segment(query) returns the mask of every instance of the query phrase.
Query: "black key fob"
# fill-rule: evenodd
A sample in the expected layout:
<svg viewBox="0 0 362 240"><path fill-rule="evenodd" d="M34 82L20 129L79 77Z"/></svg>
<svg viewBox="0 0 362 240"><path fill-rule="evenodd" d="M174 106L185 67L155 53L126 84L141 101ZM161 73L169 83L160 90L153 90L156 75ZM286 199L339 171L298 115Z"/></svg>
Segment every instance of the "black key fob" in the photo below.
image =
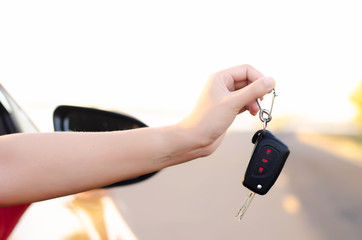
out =
<svg viewBox="0 0 362 240"><path fill-rule="evenodd" d="M243 180L243 185L252 191L261 195L265 195L270 189L273 185L277 179L288 157L290 152L288 147L267 130L259 130L253 135L252 141L255 145Z"/></svg>

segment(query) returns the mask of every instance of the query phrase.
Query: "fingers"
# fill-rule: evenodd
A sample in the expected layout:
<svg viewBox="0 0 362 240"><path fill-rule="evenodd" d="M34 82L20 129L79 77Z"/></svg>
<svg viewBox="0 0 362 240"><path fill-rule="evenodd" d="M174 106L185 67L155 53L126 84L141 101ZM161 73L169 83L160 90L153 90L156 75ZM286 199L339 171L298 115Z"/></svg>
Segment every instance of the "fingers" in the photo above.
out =
<svg viewBox="0 0 362 240"><path fill-rule="evenodd" d="M251 114L254 116L258 113L259 109L258 105L256 101L252 101L252 102L248 104L249 108L250 115Z"/></svg>
<svg viewBox="0 0 362 240"><path fill-rule="evenodd" d="M250 104L249 107L249 112L251 108L251 114L258 112L256 111L255 105L251 102L253 102L258 98L259 98L272 91L275 85L275 81L273 78L267 77L261 77L243 88L233 92L231 93L233 94L232 99L235 103L235 107L237 107L237 109L241 109L245 107L246 105Z"/></svg>
<svg viewBox="0 0 362 240"><path fill-rule="evenodd" d="M244 86L238 87L236 85L235 89L239 89L243 87L249 83L247 82L253 82L262 77L263 77L263 74L251 66L246 64L244 65L237 66L221 71L220 73L224 75L229 75L234 80L234 84L241 84Z"/></svg>
<svg viewBox="0 0 362 240"><path fill-rule="evenodd" d="M238 114L242 113L247 110L249 111L251 115L255 116L259 111L259 108L256 102L257 101L253 101L241 109L239 110Z"/></svg>

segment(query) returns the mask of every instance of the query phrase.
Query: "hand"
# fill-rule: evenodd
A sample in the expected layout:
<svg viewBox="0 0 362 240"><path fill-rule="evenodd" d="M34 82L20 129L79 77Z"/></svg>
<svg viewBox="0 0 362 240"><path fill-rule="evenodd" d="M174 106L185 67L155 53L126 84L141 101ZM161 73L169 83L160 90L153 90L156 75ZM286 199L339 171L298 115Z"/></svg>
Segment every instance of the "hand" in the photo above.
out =
<svg viewBox="0 0 362 240"><path fill-rule="evenodd" d="M269 77L265 77L258 71L249 65L241 65L215 73L211 75L192 113L184 120L179 125L184 128L191 130L195 138L202 142L201 148L195 149L194 154L196 153L202 156L211 154L218 146L221 142L226 131L237 115L247 110L253 115L256 115L259 110L256 101L257 98L261 98L266 94L271 92L275 85L274 79Z"/></svg>

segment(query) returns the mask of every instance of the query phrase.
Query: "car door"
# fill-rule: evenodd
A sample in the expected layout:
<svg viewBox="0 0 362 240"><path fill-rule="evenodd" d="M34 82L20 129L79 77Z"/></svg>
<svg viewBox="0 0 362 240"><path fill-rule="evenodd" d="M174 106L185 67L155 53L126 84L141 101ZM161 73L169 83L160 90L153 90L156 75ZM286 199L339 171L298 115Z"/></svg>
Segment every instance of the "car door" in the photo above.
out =
<svg viewBox="0 0 362 240"><path fill-rule="evenodd" d="M27 115L20 107L5 89L1 84L0 86L0 135L4 135L16 133L27 132L36 132L39 130L37 128ZM30 205L31 204L25 204L21 205L8 207L0 207L0 239L7 239L7 238L13 230L16 225L23 214Z"/></svg>

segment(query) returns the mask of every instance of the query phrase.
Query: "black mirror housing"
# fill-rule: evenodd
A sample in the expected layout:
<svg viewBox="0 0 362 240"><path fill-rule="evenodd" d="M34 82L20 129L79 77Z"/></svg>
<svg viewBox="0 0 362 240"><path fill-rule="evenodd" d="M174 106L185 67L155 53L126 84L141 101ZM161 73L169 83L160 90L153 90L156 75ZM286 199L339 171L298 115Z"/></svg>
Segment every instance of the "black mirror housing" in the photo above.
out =
<svg viewBox="0 0 362 240"><path fill-rule="evenodd" d="M147 127L147 125L140 121L130 116L123 114L101 110L93 108L89 108L74 106L66 106L62 105L57 107L54 112L53 116L54 130L57 131L71 131L94 132L107 131L126 130L144 127Z"/></svg>

